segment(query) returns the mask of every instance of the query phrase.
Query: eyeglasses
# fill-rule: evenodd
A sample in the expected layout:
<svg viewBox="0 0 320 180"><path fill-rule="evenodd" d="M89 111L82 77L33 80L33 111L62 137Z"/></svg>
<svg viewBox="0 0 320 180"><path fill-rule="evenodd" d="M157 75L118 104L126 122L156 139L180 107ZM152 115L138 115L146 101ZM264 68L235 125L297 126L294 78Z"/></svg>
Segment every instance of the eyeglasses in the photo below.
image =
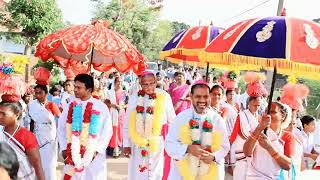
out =
<svg viewBox="0 0 320 180"><path fill-rule="evenodd" d="M155 85L155 82L151 82L153 83L147 83L141 84L141 87L146 87L150 86Z"/></svg>

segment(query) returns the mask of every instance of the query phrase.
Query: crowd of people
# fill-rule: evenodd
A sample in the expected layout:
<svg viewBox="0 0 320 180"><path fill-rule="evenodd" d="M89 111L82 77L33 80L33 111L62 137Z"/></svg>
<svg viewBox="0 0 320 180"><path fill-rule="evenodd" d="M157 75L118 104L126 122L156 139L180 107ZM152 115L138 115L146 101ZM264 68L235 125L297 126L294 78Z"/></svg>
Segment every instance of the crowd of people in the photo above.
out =
<svg viewBox="0 0 320 180"><path fill-rule="evenodd" d="M238 85L238 75L231 71L218 78L209 75L207 78L199 68L169 67L165 71L160 63L156 71L145 71L138 76L130 72L124 74L114 71L97 74L80 74L56 85L49 86L51 73L43 67L38 68L34 74L36 85L28 88L20 95L19 86L12 74L5 74L2 83L1 88L0 117L1 132L0 139L0 179L22 179L55 180L58 155L62 155L64 163L63 180L106 179L108 170L106 160L107 156L115 158L123 156L128 157L128 180L191 180L206 179L219 180L230 179L238 180L295 179L301 171L308 169L320 169L320 149L316 137L317 120L305 112L303 102L308 94L308 88L301 84L288 84L283 87L282 95L268 107L268 92L263 83L265 79L260 73L248 72L244 74L246 88L243 93Z"/></svg>

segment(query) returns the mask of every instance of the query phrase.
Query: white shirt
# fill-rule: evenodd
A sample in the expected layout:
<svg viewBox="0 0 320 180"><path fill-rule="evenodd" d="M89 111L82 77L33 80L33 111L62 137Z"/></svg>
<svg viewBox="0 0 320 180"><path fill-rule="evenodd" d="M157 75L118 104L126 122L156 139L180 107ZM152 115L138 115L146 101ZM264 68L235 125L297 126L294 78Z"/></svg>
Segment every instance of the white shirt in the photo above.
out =
<svg viewBox="0 0 320 180"><path fill-rule="evenodd" d="M303 131L302 130L303 145L304 149L304 153L311 153L314 148L314 135L312 134L308 134Z"/></svg>
<svg viewBox="0 0 320 180"><path fill-rule="evenodd" d="M241 94L239 100L240 103L239 104L241 109L247 109L247 101L249 97L249 96L246 91L245 93Z"/></svg>
<svg viewBox="0 0 320 180"><path fill-rule="evenodd" d="M219 114L218 114L210 108L205 115L201 115L196 113L193 108L190 108L178 114L172 125L169 128L169 132L166 140L165 147L166 151L170 157L176 160L181 160L185 158L187 150L188 144L182 144L179 139L179 132L181 127L187 123L193 118L197 118L201 121L200 125L202 126L202 124L205 118L210 118L213 122L213 127L214 127L213 131L220 131L222 134L222 145L221 149L215 152L214 153L215 160L219 167L219 179L223 180L224 172L224 158L227 154L229 152L230 146L227 134L225 122L224 121ZM180 175L176 166L172 164L168 180L178 180L182 179Z"/></svg>
<svg viewBox="0 0 320 180"><path fill-rule="evenodd" d="M93 104L93 109L99 111L100 113L101 119L103 123L102 127L100 129L98 137L98 145L96 151L101 154L105 154L105 151L108 145L113 132L112 128L112 124L109 111L108 112L108 107L101 101L91 97L90 99L86 101L82 101L77 98L73 100L77 102L77 103L81 103L83 107L84 110L88 102L92 102ZM60 149L60 151L66 150L67 146L67 141L66 124L68 112L68 109L71 103L69 103L68 106L67 110L63 111L63 112L58 121L59 121L58 126L58 137Z"/></svg>

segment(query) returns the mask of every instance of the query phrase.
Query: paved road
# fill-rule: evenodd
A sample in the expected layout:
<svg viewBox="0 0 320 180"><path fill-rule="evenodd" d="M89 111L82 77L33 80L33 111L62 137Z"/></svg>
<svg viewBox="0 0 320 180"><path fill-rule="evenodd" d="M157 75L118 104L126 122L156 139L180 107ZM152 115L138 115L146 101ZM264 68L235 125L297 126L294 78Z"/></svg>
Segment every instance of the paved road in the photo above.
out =
<svg viewBox="0 0 320 180"><path fill-rule="evenodd" d="M117 159L109 158L107 159L108 173L107 178L108 176L108 180L126 180L127 178L127 167L128 159L122 157ZM319 180L320 178L320 170L316 171L313 171L309 170L302 173L301 173L299 177L297 177L297 180L306 180L304 179L311 180ZM57 174L58 174L57 179L61 180L61 174L63 166L63 164L61 163L59 163ZM231 179L233 178L228 177Z"/></svg>
<svg viewBox="0 0 320 180"><path fill-rule="evenodd" d="M108 175L107 174L108 180L126 180L127 178L127 167L128 159L122 157L117 159L109 158L107 159ZM63 163L59 162L59 164L57 170L57 179L60 180L62 175Z"/></svg>

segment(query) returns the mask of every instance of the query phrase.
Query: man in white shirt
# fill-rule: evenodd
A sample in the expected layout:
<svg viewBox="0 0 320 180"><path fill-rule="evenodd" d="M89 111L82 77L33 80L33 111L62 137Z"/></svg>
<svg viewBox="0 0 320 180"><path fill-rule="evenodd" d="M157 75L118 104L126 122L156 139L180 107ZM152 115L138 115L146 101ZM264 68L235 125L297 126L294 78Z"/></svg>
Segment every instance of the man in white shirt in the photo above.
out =
<svg viewBox="0 0 320 180"><path fill-rule="evenodd" d="M166 142L166 151L174 160L174 165L171 170L168 179L171 180L181 180L185 178L192 178L199 179L206 177L214 179L224 180L224 158L227 154L230 148L228 137L226 129L225 123L221 116L210 108L210 100L209 87L207 83L203 81L198 81L191 87L191 93L192 107L180 113L176 118L169 130ZM212 149L212 146L218 141L213 138L211 139L213 133L218 133L221 135L219 141L221 141L218 150ZM213 173L209 170L207 170L212 168L218 170L218 174ZM212 123L211 131L207 134L207 127L209 127ZM192 126L190 125L196 122L196 126ZM206 138L210 136L211 141ZM189 131L191 135L187 135Z"/></svg>
<svg viewBox="0 0 320 180"><path fill-rule="evenodd" d="M61 152L64 159L65 166L64 167L64 179L81 180L95 180L106 179L107 175L106 158L106 150L113 132L112 128L112 124L108 108L103 102L92 97L92 93L94 88L94 80L90 75L84 74L80 74L75 77L75 87L74 91L76 99L69 103L67 110L64 111L60 117L58 125L58 138Z"/></svg>

